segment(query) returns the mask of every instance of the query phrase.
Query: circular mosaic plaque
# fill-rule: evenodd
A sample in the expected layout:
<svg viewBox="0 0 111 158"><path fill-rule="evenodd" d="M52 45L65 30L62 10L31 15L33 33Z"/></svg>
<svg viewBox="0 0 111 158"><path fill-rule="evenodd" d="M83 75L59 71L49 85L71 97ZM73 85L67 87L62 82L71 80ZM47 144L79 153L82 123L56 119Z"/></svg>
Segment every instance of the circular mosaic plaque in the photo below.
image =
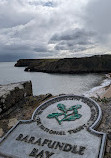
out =
<svg viewBox="0 0 111 158"><path fill-rule="evenodd" d="M90 99L80 96L60 96L62 97L55 98L50 100L42 105L34 112L33 117L34 120L40 120L43 125L47 128L51 128L49 129L54 130L60 131L63 130L66 132L73 129L73 130L77 130L83 127L83 126L88 128L89 127L96 121L96 126L99 122L101 118L101 111L99 107L96 102L95 102Z"/></svg>

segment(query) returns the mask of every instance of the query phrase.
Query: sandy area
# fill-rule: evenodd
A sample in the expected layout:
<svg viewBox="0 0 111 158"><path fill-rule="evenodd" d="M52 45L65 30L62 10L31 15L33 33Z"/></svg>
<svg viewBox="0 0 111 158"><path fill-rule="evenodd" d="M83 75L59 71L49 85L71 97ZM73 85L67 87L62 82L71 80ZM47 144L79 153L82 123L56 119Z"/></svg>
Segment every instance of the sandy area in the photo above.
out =
<svg viewBox="0 0 111 158"><path fill-rule="evenodd" d="M111 84L108 89L102 94L101 95L100 97L102 98L106 97L104 98L110 98L111 96Z"/></svg>
<svg viewBox="0 0 111 158"><path fill-rule="evenodd" d="M106 97L104 98L111 98L111 84L109 81L109 85L108 85L104 87L104 86L96 88L98 87L96 87L92 90L94 91L91 91L85 94L86 97L94 97L98 98L98 97L102 98ZM106 75L106 78L111 80L111 74L110 73Z"/></svg>
<svg viewBox="0 0 111 158"><path fill-rule="evenodd" d="M103 97L107 98L111 98L111 82L110 85L103 87L94 92L96 95L96 96L100 96L100 98L105 98ZM106 73L106 78L111 79L111 73L107 74Z"/></svg>
<svg viewBox="0 0 111 158"><path fill-rule="evenodd" d="M102 88L102 92L99 96L102 98L105 98L103 97L107 98L111 98L111 82L110 85L107 86ZM105 76L109 79L111 79L111 73L110 73Z"/></svg>
<svg viewBox="0 0 111 158"><path fill-rule="evenodd" d="M105 87L103 87L93 92L89 97L95 97L98 98L96 97L105 98L103 97L107 98L111 98L111 85Z"/></svg>

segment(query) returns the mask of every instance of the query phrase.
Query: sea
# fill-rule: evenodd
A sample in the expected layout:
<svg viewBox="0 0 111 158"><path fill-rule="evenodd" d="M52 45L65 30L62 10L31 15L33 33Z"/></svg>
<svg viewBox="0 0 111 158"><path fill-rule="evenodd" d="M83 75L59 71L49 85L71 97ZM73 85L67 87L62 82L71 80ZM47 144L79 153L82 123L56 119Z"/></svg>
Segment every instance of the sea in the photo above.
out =
<svg viewBox="0 0 111 158"><path fill-rule="evenodd" d="M33 93L34 95L38 95L50 93L53 95L66 94L85 95L87 96L94 92L95 90L108 85L111 83L111 80L105 77L105 74L97 74L99 73L91 74L56 74L37 72L26 72L24 71L24 67L14 67L15 62L0 62L0 85L19 82L23 81L27 81L31 80L32 81Z"/></svg>

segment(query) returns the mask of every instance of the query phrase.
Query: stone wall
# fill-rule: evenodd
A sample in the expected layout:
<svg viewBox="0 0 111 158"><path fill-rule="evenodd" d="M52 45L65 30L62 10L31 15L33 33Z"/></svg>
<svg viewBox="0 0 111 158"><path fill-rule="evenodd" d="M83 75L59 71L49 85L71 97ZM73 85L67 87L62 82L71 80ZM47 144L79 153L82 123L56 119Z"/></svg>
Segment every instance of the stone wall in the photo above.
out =
<svg viewBox="0 0 111 158"><path fill-rule="evenodd" d="M17 103L24 98L24 97L33 95L32 92L32 85L31 81L26 81L28 82L22 82L10 84L4 85L0 85L0 114L4 113L6 111L12 107Z"/></svg>

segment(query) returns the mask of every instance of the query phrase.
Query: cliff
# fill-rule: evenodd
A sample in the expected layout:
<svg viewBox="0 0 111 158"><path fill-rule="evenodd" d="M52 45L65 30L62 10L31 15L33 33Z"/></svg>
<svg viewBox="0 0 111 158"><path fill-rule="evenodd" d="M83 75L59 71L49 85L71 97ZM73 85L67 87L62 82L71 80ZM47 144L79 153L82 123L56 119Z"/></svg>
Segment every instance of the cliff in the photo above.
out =
<svg viewBox="0 0 111 158"><path fill-rule="evenodd" d="M106 72L111 72L111 55L95 55L95 56L79 58L73 58L55 59L22 59L18 60L15 66L27 66L27 68L25 68L25 71L33 71L40 72L57 73L87 73Z"/></svg>

